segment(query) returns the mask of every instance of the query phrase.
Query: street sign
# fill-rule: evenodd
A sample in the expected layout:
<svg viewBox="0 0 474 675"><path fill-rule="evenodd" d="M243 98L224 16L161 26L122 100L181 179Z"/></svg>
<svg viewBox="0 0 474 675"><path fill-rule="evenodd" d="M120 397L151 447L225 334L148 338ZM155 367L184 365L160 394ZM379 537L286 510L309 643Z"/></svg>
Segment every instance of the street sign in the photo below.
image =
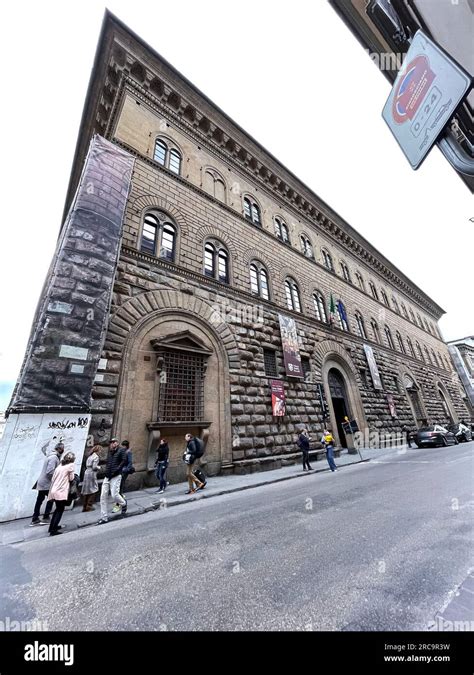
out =
<svg viewBox="0 0 474 675"><path fill-rule="evenodd" d="M422 31L418 30L414 37L384 108L382 115L414 170L418 168L452 116L454 111L470 88L472 83L472 77Z"/></svg>

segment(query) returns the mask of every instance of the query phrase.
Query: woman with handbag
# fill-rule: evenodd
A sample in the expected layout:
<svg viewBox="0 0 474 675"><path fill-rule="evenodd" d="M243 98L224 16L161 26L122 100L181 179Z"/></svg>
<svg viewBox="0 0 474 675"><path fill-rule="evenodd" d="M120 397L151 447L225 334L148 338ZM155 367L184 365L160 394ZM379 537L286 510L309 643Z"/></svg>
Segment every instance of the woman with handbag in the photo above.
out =
<svg viewBox="0 0 474 675"><path fill-rule="evenodd" d="M54 500L56 507L52 516L48 532L51 537L62 533L61 528L59 524L69 497L70 486L73 481L75 476L74 467L75 455L68 451L54 472L48 497L48 501Z"/></svg>
<svg viewBox="0 0 474 675"><path fill-rule="evenodd" d="M95 510L93 504L95 500L95 496L99 490L97 476L99 468L99 454L102 449L102 445L94 445L86 462L86 468L82 485L83 507L82 511L85 512Z"/></svg>

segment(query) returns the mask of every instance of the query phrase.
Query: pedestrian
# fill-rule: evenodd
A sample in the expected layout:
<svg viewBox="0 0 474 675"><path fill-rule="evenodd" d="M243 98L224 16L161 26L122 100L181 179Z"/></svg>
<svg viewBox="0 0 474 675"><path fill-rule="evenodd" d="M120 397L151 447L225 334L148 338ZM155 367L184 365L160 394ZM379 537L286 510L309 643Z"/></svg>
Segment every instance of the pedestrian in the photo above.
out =
<svg viewBox="0 0 474 675"><path fill-rule="evenodd" d="M203 442L195 437L188 433L185 437L186 443L187 443L183 458L187 466L187 477L189 489L186 494L192 494L205 487L206 481L200 481L193 471L199 470L200 458L203 453ZM194 488L194 484L196 484L197 488Z"/></svg>
<svg viewBox="0 0 474 675"><path fill-rule="evenodd" d="M74 480L75 476L74 467L75 455L69 451L63 458L55 470L53 476L48 496L48 500L55 503L55 510L52 516L48 532L50 536L61 534L62 525L59 524L68 501L70 485Z"/></svg>
<svg viewBox="0 0 474 675"><path fill-rule="evenodd" d="M102 445L94 445L86 461L86 468L82 485L83 507L82 511L85 512L95 510L94 503L96 495L98 491L98 484L97 475L99 468L99 454L102 449Z"/></svg>
<svg viewBox="0 0 474 675"><path fill-rule="evenodd" d="M169 447L166 439L162 438L159 445L157 452L157 457L155 465L155 473L156 477L159 481L159 488L158 493L162 493L165 491L167 484L166 477L166 473L169 462Z"/></svg>
<svg viewBox="0 0 474 675"><path fill-rule="evenodd" d="M125 490L125 484L127 479L129 475L135 472L135 468L133 466L133 458L132 451L130 448L130 444L128 440L123 440L120 447L125 451L126 461L125 465L122 470L122 477L120 491L123 497Z"/></svg>
<svg viewBox="0 0 474 675"><path fill-rule="evenodd" d="M301 451L302 451L303 471L312 470L312 468L309 463L310 440L308 432L305 428L300 433L298 437L297 444Z"/></svg>
<svg viewBox="0 0 474 675"><path fill-rule="evenodd" d="M51 511L54 505L54 501L47 501L42 521L39 519L41 505L45 499L47 499L53 476L55 470L59 464L60 458L64 451L64 445L58 442L55 447L46 457L39 477L36 483L36 488L38 493L30 526L45 525L49 523Z"/></svg>
<svg viewBox="0 0 474 675"><path fill-rule="evenodd" d="M331 432L327 429L325 429L322 437L322 441L325 447L327 460L330 468L332 472L337 472L337 467L334 460L334 439Z"/></svg>
<svg viewBox="0 0 474 675"><path fill-rule="evenodd" d="M127 461L125 449L120 447L117 439L113 438L110 442L106 465L105 476L102 484L100 501L101 507L101 517L97 524L108 523L107 501L110 490L112 498L115 502L112 511L115 513L121 509L122 514L125 514L127 509L127 501L120 493L120 489L122 477L122 470Z"/></svg>
<svg viewBox="0 0 474 675"><path fill-rule="evenodd" d="M405 435L408 448L412 448L411 443L412 442L411 433L409 428L407 425L403 425L402 430L402 431Z"/></svg>

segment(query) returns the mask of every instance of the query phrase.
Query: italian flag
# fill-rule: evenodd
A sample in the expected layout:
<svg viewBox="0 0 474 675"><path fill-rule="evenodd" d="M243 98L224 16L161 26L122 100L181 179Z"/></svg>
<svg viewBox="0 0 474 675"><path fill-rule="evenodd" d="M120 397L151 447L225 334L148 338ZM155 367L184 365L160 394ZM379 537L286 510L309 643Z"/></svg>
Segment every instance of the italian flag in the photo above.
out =
<svg viewBox="0 0 474 675"><path fill-rule="evenodd" d="M330 297L329 320L329 324L332 325L335 323L336 319L336 309L333 296L331 293Z"/></svg>

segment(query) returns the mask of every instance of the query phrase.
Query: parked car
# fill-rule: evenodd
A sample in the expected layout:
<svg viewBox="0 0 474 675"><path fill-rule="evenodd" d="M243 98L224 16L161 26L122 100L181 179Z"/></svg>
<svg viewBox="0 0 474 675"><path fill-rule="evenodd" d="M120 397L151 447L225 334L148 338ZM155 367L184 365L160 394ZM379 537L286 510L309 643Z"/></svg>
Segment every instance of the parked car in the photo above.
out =
<svg viewBox="0 0 474 675"><path fill-rule="evenodd" d="M419 448L430 446L445 446L458 444L458 440L453 432L448 430L440 425L432 425L430 426L421 427L416 433L414 439L417 446Z"/></svg>
<svg viewBox="0 0 474 675"><path fill-rule="evenodd" d="M456 423L458 424L453 424L448 426L448 430L454 433L456 438L460 442L467 442L472 440L472 433L470 429L465 425L461 423Z"/></svg>

